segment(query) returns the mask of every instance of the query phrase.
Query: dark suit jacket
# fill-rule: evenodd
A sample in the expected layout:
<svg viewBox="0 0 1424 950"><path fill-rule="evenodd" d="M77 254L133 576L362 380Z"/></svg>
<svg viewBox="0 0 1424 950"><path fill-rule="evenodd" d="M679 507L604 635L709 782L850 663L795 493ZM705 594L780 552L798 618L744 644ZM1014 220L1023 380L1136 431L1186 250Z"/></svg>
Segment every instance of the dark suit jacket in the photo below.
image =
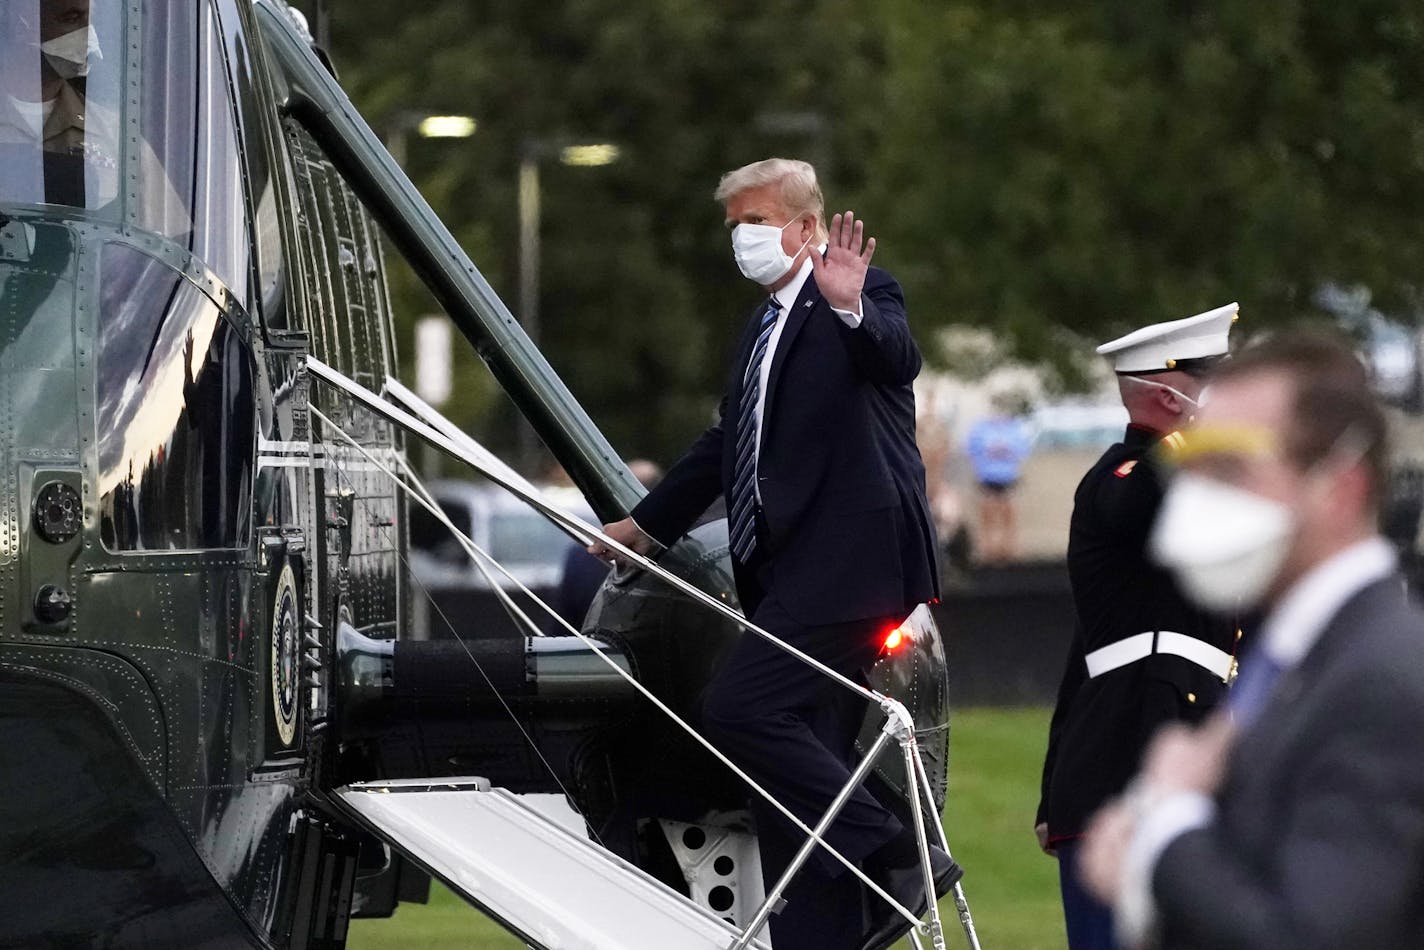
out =
<svg viewBox="0 0 1424 950"><path fill-rule="evenodd" d="M1226 694L1224 680L1202 667L1176 655L1158 654L1090 679L1084 657L1100 648L1139 633L1165 630L1192 636L1231 654L1237 629L1230 622L1207 615L1188 602L1169 573L1155 565L1145 549L1165 491L1151 451L1163 436L1145 428L1129 426L1121 442L1110 447L1081 481L1075 493L1068 549L1068 564L1077 621L1051 725L1037 822L1047 822L1050 842L1079 836L1089 818L1107 799L1121 791L1136 772L1145 746L1160 727L1171 721L1198 722Z"/></svg>
<svg viewBox="0 0 1424 950"><path fill-rule="evenodd" d="M1401 579L1395 576L1365 588L1342 608L1301 663L1282 677L1266 707L1239 738L1219 796L1217 821L1173 841L1161 855L1152 883L1168 947L1201 950L1414 950L1424 947L1424 616L1406 602Z"/></svg>
<svg viewBox="0 0 1424 950"><path fill-rule="evenodd" d="M820 294L812 274L789 312L770 367L758 469L765 528L763 551L769 556L776 595L793 619L812 626L903 613L938 595L934 532L926 499L924 470L915 441L913 381L922 363L908 326L900 286L885 270L870 268L862 296L863 322L855 329L846 326ZM677 540L717 496L731 487L742 379L765 305L760 302L750 315L728 375L719 422L709 428L632 513L641 528L666 546Z"/></svg>

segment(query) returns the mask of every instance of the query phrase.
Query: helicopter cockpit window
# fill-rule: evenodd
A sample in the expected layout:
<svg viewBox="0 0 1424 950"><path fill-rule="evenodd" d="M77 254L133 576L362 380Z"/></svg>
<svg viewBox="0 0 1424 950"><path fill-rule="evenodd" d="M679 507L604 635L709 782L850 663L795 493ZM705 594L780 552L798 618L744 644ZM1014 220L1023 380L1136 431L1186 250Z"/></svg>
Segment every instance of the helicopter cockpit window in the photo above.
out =
<svg viewBox="0 0 1424 950"><path fill-rule="evenodd" d="M5 0L0 5L0 202L8 204L53 204L85 209L115 218L119 217L124 137L121 104L123 6L113 0L29 0Z"/></svg>
<svg viewBox="0 0 1424 950"><path fill-rule="evenodd" d="M187 248L221 279L239 300L247 302L249 251L239 144L219 25L210 6L190 0L143 0L139 8L140 43L125 42L132 4L121 0L3 0L0 4L0 205L57 205L85 211L93 218L127 222Z"/></svg>
<svg viewBox="0 0 1424 950"><path fill-rule="evenodd" d="M252 356L244 340L209 297L164 263L123 245L109 244L103 251L97 391L101 534L106 549L121 552L246 547L250 536L255 419Z"/></svg>

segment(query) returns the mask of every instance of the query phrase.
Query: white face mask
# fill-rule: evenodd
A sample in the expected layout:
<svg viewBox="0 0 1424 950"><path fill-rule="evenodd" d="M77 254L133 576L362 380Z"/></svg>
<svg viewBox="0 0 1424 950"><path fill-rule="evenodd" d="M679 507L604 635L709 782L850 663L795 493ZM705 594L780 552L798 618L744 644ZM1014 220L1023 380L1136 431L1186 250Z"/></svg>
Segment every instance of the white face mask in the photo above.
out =
<svg viewBox="0 0 1424 950"><path fill-rule="evenodd" d="M64 80L87 76L91 59L102 58L97 32L92 25L62 35L41 44L40 48L51 68Z"/></svg>
<svg viewBox="0 0 1424 950"><path fill-rule="evenodd" d="M763 286L768 286L776 282L790 270L796 255L787 255L781 245L781 234L786 228L800 220L799 215L780 228L770 225L740 223L732 230L732 244L735 261L744 276ZM797 250L797 256L809 243L809 239Z"/></svg>
<svg viewBox="0 0 1424 950"><path fill-rule="evenodd" d="M1183 471L1172 479L1150 540L1151 553L1158 563L1172 571L1187 596L1204 608L1220 612L1256 607L1284 564L1296 526L1294 512L1284 504L1198 474Z"/></svg>

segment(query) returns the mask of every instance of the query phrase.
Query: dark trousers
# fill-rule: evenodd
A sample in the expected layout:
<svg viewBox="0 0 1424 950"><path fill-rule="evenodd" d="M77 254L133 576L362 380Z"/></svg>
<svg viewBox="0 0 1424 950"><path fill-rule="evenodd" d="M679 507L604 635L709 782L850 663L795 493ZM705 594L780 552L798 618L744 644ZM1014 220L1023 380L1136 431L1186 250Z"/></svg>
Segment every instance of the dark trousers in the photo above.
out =
<svg viewBox="0 0 1424 950"><path fill-rule="evenodd" d="M1061 891L1069 950L1117 950L1111 909L1088 893L1081 880L1079 866L1081 839L1071 839L1058 842L1054 845L1059 863Z"/></svg>
<svg viewBox="0 0 1424 950"><path fill-rule="evenodd" d="M853 768L854 741L868 704L828 677L755 634L744 634L708 688L704 701L704 730L711 741L808 826L814 827L847 781ZM859 882L834 858L819 847L785 894L789 905L772 923L773 940L779 948L859 946L862 917ZM775 596L771 565L755 563L751 570L736 564L739 595L753 622L846 676L862 684L878 653L888 618L807 627L790 618ZM858 861L903 831L901 823L862 786L855 791L824 838L850 861ZM751 800L761 842L764 878L770 889L807 836L755 794Z"/></svg>

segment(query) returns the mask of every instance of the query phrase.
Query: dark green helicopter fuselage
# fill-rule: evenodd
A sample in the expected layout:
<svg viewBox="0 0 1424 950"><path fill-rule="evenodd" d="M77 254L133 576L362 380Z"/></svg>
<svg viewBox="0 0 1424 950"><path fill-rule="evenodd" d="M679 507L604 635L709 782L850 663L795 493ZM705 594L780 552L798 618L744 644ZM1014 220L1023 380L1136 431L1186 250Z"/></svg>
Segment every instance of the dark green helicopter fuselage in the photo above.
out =
<svg viewBox="0 0 1424 950"><path fill-rule="evenodd" d="M0 833L1 942L148 946L308 942L321 936L327 895L341 893L343 881L320 881L314 860L355 851L308 803L330 760L331 635L340 620L375 635L394 636L403 614L403 507L388 479L359 465L327 466L326 454L359 456L312 436L302 361L310 351L355 377L376 383L394 368L394 351L379 246L372 223L295 127L283 130L249 6L230 1L201 3L95 3L91 23L105 51L83 83L91 143L80 149L0 143L0 567L0 808L8 819ZM44 30L45 4L35 4L31 20L7 23L8 36L42 81L49 78L23 30ZM350 419L350 430L373 452L392 454L400 445L390 426Z"/></svg>
<svg viewBox="0 0 1424 950"><path fill-rule="evenodd" d="M642 490L348 102L278 1L95 0L88 16L102 52L83 77L66 79L58 101L82 104L83 137L51 132L52 111L26 140L24 104L57 87L38 50L49 0L5 6L0 67L16 133L0 113L0 906L0 946L341 946L352 913L390 913L399 861L347 821L327 793L350 780L480 774L516 791L566 791L609 846L637 862L636 827L679 790L688 816L737 803L738 790L643 702L590 676L583 694L541 688L537 651L525 641L458 646L404 640L412 592L405 563L407 504L383 468L404 459L404 435L306 372L309 354L374 391L395 371L395 349L378 228L412 265L604 521L624 515ZM688 717L714 663L739 632L644 576L606 585L584 625L623 657L642 683ZM711 524L669 554L666 562L709 591L728 592L724 525ZM914 672L925 744L944 756L943 655L937 641ZM485 669L505 670L500 699L489 696ZM327 432L313 406L343 430Z"/></svg>

